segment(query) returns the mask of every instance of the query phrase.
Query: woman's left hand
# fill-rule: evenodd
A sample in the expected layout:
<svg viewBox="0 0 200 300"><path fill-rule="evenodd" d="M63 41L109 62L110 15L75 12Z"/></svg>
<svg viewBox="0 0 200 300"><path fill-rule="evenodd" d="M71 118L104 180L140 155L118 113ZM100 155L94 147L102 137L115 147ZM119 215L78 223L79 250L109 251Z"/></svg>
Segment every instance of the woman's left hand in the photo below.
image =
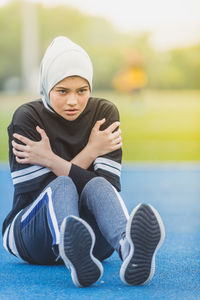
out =
<svg viewBox="0 0 200 300"><path fill-rule="evenodd" d="M28 138L18 134L13 134L14 138L22 142L25 145L23 145L16 143L13 139L12 143L13 149L12 149L18 163L23 164L27 164L40 165L48 168L51 158L54 154L51 148L50 144L49 139L44 130L37 126L36 129L39 134L40 134L41 138L41 140L37 142L33 141Z"/></svg>

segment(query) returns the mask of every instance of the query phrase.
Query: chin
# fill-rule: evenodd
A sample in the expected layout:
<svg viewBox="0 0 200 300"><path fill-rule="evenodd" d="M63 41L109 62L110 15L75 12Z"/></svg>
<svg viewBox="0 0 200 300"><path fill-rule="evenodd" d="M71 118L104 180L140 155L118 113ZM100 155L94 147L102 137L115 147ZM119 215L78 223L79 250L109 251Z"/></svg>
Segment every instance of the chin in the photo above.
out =
<svg viewBox="0 0 200 300"><path fill-rule="evenodd" d="M77 119L79 115L73 116L68 116L64 115L66 116L62 116L63 118L69 121L73 121Z"/></svg>

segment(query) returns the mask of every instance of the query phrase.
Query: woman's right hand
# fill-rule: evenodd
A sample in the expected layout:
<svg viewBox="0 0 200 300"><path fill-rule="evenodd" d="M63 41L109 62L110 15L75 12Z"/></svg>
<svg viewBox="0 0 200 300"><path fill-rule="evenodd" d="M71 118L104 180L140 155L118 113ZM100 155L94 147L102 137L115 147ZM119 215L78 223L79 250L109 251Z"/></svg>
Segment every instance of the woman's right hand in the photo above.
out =
<svg viewBox="0 0 200 300"><path fill-rule="evenodd" d="M102 155L106 154L121 148L122 146L121 130L120 129L116 130L117 126L118 128L120 124L121 123L117 121L113 123L108 127L104 130L100 130L101 125L102 125L106 122L105 117L104 119L97 121L92 130L89 139L87 146L91 148L92 151L94 151L96 157Z"/></svg>

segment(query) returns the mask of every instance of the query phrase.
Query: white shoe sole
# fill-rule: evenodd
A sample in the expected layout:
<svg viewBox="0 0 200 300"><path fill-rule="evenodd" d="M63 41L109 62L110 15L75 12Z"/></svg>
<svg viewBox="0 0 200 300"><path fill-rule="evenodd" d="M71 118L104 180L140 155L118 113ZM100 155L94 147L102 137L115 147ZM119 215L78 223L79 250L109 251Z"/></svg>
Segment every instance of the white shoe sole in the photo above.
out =
<svg viewBox="0 0 200 300"><path fill-rule="evenodd" d="M165 235L165 231L163 223L161 218L157 210L150 205L143 204L139 204L132 212L128 221L126 231L126 237L130 245L130 250L129 254L124 261L121 267L120 272L120 277L123 282L129 285L142 285L148 283L152 278L155 272L155 256L158 250L162 244L164 240Z"/></svg>
<svg viewBox="0 0 200 300"><path fill-rule="evenodd" d="M60 233L60 238L59 251L60 255L68 269L70 269L73 283L78 287L86 287L91 285L98 281L101 277L103 273L103 267L100 261L93 256L92 252L94 247L95 241L95 236L93 231L89 224L82 219L75 216L69 216L64 219L61 226Z"/></svg>

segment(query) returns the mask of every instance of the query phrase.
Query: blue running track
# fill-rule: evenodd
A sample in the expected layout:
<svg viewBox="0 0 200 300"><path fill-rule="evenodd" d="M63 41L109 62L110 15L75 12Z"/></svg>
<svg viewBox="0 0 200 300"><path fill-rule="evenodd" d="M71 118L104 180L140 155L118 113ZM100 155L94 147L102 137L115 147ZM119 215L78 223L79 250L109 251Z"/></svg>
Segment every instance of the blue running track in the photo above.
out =
<svg viewBox="0 0 200 300"><path fill-rule="evenodd" d="M93 300L122 299L144 299L195 300L200 299L200 165L196 164L133 164L124 166L122 174L122 195L130 213L139 202L150 203L161 213L166 229L166 238L156 257L156 272L152 281L147 286L133 287L126 286L120 281L119 274L121 262L116 253L104 263L104 274L101 280L93 286L88 288L76 288L73 284L68 270L63 266L39 266L29 265L8 254L2 247L2 237L0 243L0 300L8 299L13 300L37 300L45 299L50 300L89 299ZM0 165L0 193L1 197L0 214L0 224L11 207L13 189L7 165Z"/></svg>

